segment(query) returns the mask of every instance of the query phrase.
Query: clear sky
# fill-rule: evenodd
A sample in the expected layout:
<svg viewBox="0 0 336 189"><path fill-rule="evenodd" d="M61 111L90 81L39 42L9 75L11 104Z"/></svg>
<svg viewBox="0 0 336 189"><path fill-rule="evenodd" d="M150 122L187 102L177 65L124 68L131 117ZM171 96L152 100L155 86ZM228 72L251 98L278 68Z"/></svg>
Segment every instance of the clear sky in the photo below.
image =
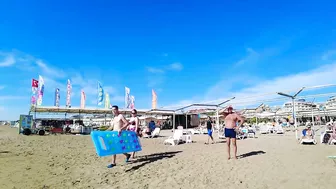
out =
<svg viewBox="0 0 336 189"><path fill-rule="evenodd" d="M53 106L55 88L61 88L61 106L65 106L66 82L69 78L73 83L72 106L79 106L81 88L87 95L86 106L97 107L97 81L100 81L104 88L111 95L111 104L124 105L124 86L129 87L136 100L135 104L136 108L151 108L151 89L156 90L158 97L158 107L206 101L234 96L239 97L298 88L302 86L309 86L336 82L336 31L335 2L306 0L289 1L285 0L243 2L234 0L222 1L172 0L148 1L98 1L41 1L25 0L0 1L0 119L18 119L20 113L28 114L31 92L31 79L43 75L45 82L45 92L42 106ZM321 92L334 92L333 88Z"/></svg>

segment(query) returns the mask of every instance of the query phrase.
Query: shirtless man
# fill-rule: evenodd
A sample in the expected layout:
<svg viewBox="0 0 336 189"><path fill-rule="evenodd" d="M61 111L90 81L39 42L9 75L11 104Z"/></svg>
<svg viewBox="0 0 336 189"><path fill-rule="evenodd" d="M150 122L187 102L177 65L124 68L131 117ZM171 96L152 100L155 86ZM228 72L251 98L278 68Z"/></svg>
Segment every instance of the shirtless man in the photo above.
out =
<svg viewBox="0 0 336 189"><path fill-rule="evenodd" d="M110 127L106 130L109 130L118 131L119 136L120 135L122 131L126 129L128 127L129 123L122 114L119 113L119 111L118 106L114 105L113 107L112 105L112 111L114 115L114 117ZM113 155L112 160L112 164L111 164L106 167L110 168L114 167L116 164L116 155ZM130 154L124 153L124 154L126 157L126 163L128 162L131 156Z"/></svg>
<svg viewBox="0 0 336 189"><path fill-rule="evenodd" d="M234 150L234 158L237 159L237 150L236 137L236 133L240 127L243 123L244 122L243 118L236 113L233 113L232 111L233 109L230 105L227 110L228 110L228 113L224 113L225 119L225 134L227 146L228 160L231 158L230 153L230 146L231 142L232 142ZM237 126L237 122L241 123Z"/></svg>

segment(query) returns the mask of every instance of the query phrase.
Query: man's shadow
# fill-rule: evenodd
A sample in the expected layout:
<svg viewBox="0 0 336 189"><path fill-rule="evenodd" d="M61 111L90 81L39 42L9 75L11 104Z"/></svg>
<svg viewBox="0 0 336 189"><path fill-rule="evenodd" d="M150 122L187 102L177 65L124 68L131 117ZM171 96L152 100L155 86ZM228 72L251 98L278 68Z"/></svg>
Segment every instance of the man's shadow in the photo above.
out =
<svg viewBox="0 0 336 189"><path fill-rule="evenodd" d="M146 165L147 164L164 159L171 158L175 156L177 154L183 152L181 151L174 151L172 152L156 153L148 155L143 156L139 156L137 160L136 160L131 163L137 163L141 162L141 164L135 166L125 171L127 172L136 170Z"/></svg>
<svg viewBox="0 0 336 189"><path fill-rule="evenodd" d="M243 154L239 155L238 158L239 159L248 157L256 155L261 155L267 153L263 151L253 151Z"/></svg>

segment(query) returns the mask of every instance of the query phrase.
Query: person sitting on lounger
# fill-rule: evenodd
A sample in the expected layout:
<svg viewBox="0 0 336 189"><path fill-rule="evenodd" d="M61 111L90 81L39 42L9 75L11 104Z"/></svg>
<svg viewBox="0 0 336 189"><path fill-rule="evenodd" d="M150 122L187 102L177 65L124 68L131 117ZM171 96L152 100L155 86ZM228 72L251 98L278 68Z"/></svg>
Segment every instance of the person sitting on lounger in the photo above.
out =
<svg viewBox="0 0 336 189"><path fill-rule="evenodd" d="M303 134L302 139L313 139L313 131L311 130L311 126L310 125L306 127L308 128L303 130Z"/></svg>
<svg viewBox="0 0 336 189"><path fill-rule="evenodd" d="M333 123L333 125L332 129L333 133L331 135L330 140L329 138L328 144L330 144L332 140L336 140L336 123Z"/></svg>

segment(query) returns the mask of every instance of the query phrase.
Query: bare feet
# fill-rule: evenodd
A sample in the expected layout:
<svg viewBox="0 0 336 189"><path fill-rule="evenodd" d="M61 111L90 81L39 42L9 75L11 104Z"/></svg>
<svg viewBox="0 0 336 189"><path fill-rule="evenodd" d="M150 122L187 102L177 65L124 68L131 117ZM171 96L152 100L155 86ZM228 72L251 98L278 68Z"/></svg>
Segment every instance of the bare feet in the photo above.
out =
<svg viewBox="0 0 336 189"><path fill-rule="evenodd" d="M226 159L230 160L232 158L229 157Z"/></svg>
<svg viewBox="0 0 336 189"><path fill-rule="evenodd" d="M234 159L238 159L236 155L234 158Z"/></svg>

